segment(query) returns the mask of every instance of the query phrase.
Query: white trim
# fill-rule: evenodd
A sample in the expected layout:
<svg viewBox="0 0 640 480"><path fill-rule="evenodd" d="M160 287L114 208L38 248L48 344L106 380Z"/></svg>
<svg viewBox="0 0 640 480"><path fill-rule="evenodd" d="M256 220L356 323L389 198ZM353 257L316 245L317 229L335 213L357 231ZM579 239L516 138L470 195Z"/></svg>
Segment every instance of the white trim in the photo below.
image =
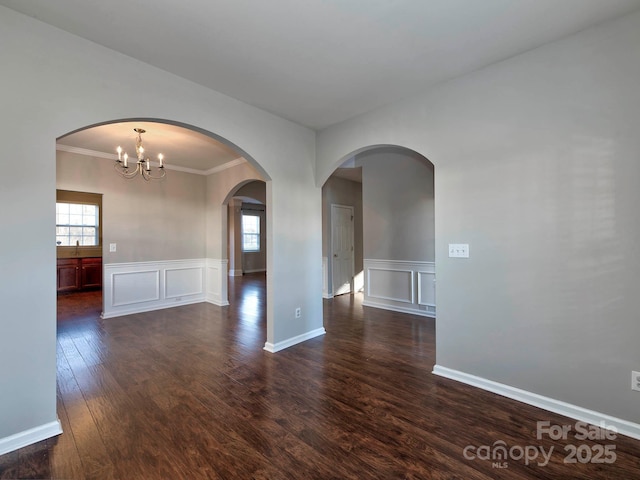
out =
<svg viewBox="0 0 640 480"><path fill-rule="evenodd" d="M582 421L598 426L603 422L608 426L615 427L618 433L640 440L640 424L632 422L578 406L490 380L438 365L434 365L433 374L461 382L533 406L577 420Z"/></svg>
<svg viewBox="0 0 640 480"><path fill-rule="evenodd" d="M243 272L242 269L230 269L228 275L229 277L233 277L242 276Z"/></svg>
<svg viewBox="0 0 640 480"><path fill-rule="evenodd" d="M418 296L417 301L418 305L428 306L435 307L435 303L430 303L423 301L422 294L422 290L423 282L422 277L425 276L425 277L429 276L433 278L424 281L431 282L435 289L435 271L417 271L417 288Z"/></svg>
<svg viewBox="0 0 640 480"><path fill-rule="evenodd" d="M364 298L363 305L371 307L435 318L436 312L436 306L430 298L425 298L426 295L435 299L435 291L421 291L428 286L427 281L429 276L435 283L435 263L426 261L363 259L364 283ZM400 280L392 276L398 273L406 274L408 278ZM388 272L386 279L384 272ZM410 280L405 284L406 279Z"/></svg>
<svg viewBox="0 0 640 480"><path fill-rule="evenodd" d="M333 298L333 292L329 292L329 288L328 265L328 257L324 256L322 258L322 272L323 284L322 282L323 288L323 298Z"/></svg>
<svg viewBox="0 0 640 480"><path fill-rule="evenodd" d="M108 298L110 302L109 306L114 307L119 307L142 303L140 302L156 301L160 300L160 269L155 269L153 270L140 270L120 272L115 272L110 277L111 287L109 290L110 294ZM123 277L133 275L143 274L148 273L154 274L154 289L155 291L153 296L146 298L140 298L136 300L116 302L116 296L115 281L117 277Z"/></svg>
<svg viewBox="0 0 640 480"><path fill-rule="evenodd" d="M355 258L355 207L351 205L335 204L333 202L330 206L330 222L329 220L330 231L329 256L327 260L332 262L331 267L331 296L337 293L341 294L350 293L354 293ZM350 277L350 288L349 292L336 292L334 282L334 271L333 260L334 256L333 252L334 234L334 227L335 209L338 208L342 208L350 210L351 214L351 236L350 240L351 246L351 265L349 279ZM329 293L328 288L327 289L327 293Z"/></svg>
<svg viewBox="0 0 640 480"><path fill-rule="evenodd" d="M187 259L183 260L172 260L103 264L103 293L104 309L101 317L104 319L196 303L205 301L207 296L206 281L206 273L207 259ZM178 277L178 283L167 284L168 274L179 271L193 272L185 278ZM140 275L139 279L130 280L120 284L115 280Z"/></svg>
<svg viewBox="0 0 640 480"><path fill-rule="evenodd" d="M223 164L204 171L192 168L173 165L169 163L164 166L166 170L170 170L206 176L223 171L225 170L247 162L242 156L235 159ZM115 154L103 152L77 147L61 144L56 144L56 150L71 153L98 158L106 159L114 161L119 157ZM159 166L158 162L151 161L152 166Z"/></svg>
<svg viewBox="0 0 640 480"><path fill-rule="evenodd" d="M402 313L421 316L431 318L435 318L435 312L430 312L426 310L419 310L411 308L392 305L381 303L373 302L369 300L363 300L362 306L375 308Z"/></svg>
<svg viewBox="0 0 640 480"><path fill-rule="evenodd" d="M104 264L103 272L104 310L101 316L104 319L197 303L206 302L221 306L229 306L227 288L227 273L228 259L193 259ZM116 301L119 287L115 282L115 278L123 278L129 275L143 274L150 273L155 274L144 279L148 283L131 286L127 285L132 289L122 292L125 300ZM167 282L171 279L171 272L193 272L186 276L178 276L176 284ZM149 291L158 292L152 296L147 295ZM140 289L140 294L136 297L136 288Z"/></svg>
<svg viewBox="0 0 640 480"><path fill-rule="evenodd" d="M227 275L228 263L228 259L216 259L206 258L206 273L205 277L206 291L206 296L205 301L218 306L229 306L228 295L228 280Z"/></svg>
<svg viewBox="0 0 640 480"><path fill-rule="evenodd" d="M421 261L399 260L372 259L365 259L363 260L373 265L378 264L386 265L389 264L393 264L409 266L415 266L417 265L425 267L425 271L430 267L435 268L435 263L430 261ZM416 270L416 268L413 269Z"/></svg>
<svg viewBox="0 0 640 480"><path fill-rule="evenodd" d="M4 438L0 439L0 456L8 453L46 439L62 434L63 432L60 421L57 420L52 422L35 427L9 436Z"/></svg>
<svg viewBox="0 0 640 480"><path fill-rule="evenodd" d="M134 307L124 308L118 308L117 312L101 312L101 318L104 319L114 318L122 316L153 311L198 303L204 302L205 298L197 298L195 299L191 299L176 301L160 305L161 304L145 305L138 305Z"/></svg>
<svg viewBox="0 0 640 480"><path fill-rule="evenodd" d="M196 265L198 266L183 267L165 268L163 273L164 275L164 299L175 299L179 297L188 296L201 295L205 291L204 284L204 265ZM199 271L199 284L195 290L169 294L168 281L170 272L185 271L192 271L194 270Z"/></svg>
<svg viewBox="0 0 640 480"><path fill-rule="evenodd" d="M244 270L244 273L255 273L266 272L266 269L262 269Z"/></svg>
<svg viewBox="0 0 640 480"><path fill-rule="evenodd" d="M200 174L209 175L217 173L244 163L247 163L247 160L242 157L235 158L236 159L223 164L205 171L204 173L200 172Z"/></svg>
<svg viewBox="0 0 640 480"><path fill-rule="evenodd" d="M384 300L388 300L397 302L413 304L415 303L414 298L414 292L415 288L413 270L398 269L375 267L373 268L369 267L366 269L367 273L367 279L366 286L367 296L370 298L376 298ZM410 281L410 290L408 298L399 298L391 297L380 295L371 295L371 278L370 273L372 270L388 272L393 272L408 273Z"/></svg>
<svg viewBox="0 0 640 480"><path fill-rule="evenodd" d="M118 156L115 154L103 152L77 147L56 143L56 150L71 153L87 156L112 160L114 161L118 159Z"/></svg>
<svg viewBox="0 0 640 480"><path fill-rule="evenodd" d="M271 353L275 353L282 350L290 347L297 344L305 341L325 334L326 332L323 326L322 327L294 337L278 342L275 344L268 342L265 343L264 350L265 350Z"/></svg>

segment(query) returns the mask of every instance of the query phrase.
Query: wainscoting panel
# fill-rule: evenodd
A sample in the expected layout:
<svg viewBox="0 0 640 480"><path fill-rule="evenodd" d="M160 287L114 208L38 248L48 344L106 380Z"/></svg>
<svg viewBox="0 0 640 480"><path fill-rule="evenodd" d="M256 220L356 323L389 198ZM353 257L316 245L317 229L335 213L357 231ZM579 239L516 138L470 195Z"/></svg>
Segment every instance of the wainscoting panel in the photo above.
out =
<svg viewBox="0 0 640 480"><path fill-rule="evenodd" d="M203 290L204 274L204 268L201 266L188 268L169 268L165 269L165 298L169 299L178 297L201 294Z"/></svg>
<svg viewBox="0 0 640 480"><path fill-rule="evenodd" d="M435 306L435 271L417 271L418 287L418 305Z"/></svg>
<svg viewBox="0 0 640 480"><path fill-rule="evenodd" d="M413 272L410 270L406 270L386 268L377 268L369 267L367 270L367 296L379 300L386 300L405 303L414 303L414 293Z"/></svg>
<svg viewBox="0 0 640 480"><path fill-rule="evenodd" d="M157 300L160 300L160 270L155 270L120 272L114 272L111 278L112 288L112 305L116 307Z"/></svg>
<svg viewBox="0 0 640 480"><path fill-rule="evenodd" d="M364 259L365 296L363 305L373 307L431 317L435 317L435 264L431 262Z"/></svg>
<svg viewBox="0 0 640 480"><path fill-rule="evenodd" d="M206 301L219 306L224 306L229 305L228 299L227 280L228 259L206 259Z"/></svg>
<svg viewBox="0 0 640 480"><path fill-rule="evenodd" d="M101 318L107 318L182 305L201 302L205 300L205 259L191 259L185 260L107 264L103 265L103 284L104 310Z"/></svg>

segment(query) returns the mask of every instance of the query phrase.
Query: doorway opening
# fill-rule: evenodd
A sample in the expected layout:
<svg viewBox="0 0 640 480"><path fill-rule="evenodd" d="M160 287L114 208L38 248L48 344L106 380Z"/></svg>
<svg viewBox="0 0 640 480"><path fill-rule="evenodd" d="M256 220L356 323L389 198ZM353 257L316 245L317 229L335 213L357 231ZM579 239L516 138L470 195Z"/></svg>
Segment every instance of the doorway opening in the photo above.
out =
<svg viewBox="0 0 640 480"><path fill-rule="evenodd" d="M354 207L350 206L331 204L331 263L333 295L341 295L350 293L354 291L354 268L355 263L354 240Z"/></svg>
<svg viewBox="0 0 640 480"><path fill-rule="evenodd" d="M427 158L412 150L397 146L371 146L351 155L334 172L324 184L322 190L323 224L323 297L329 299L339 295L351 294L365 306L435 318L435 223L434 166Z"/></svg>
<svg viewBox="0 0 640 480"><path fill-rule="evenodd" d="M239 321L265 327L266 309L267 237L267 205L266 182L262 180L253 180L249 179L241 182L231 189L223 203L223 208L227 213L226 231L227 241L228 275L227 273L229 304L242 314ZM242 296L237 295L242 290ZM233 304L240 301L238 305Z"/></svg>
<svg viewBox="0 0 640 480"><path fill-rule="evenodd" d="M101 243L93 256L101 259L102 271L96 276L102 283L103 295L91 295L90 302L99 303L102 319L202 302L207 302L222 306L227 305L227 239L219 234L227 229L225 193L239 178L269 180L264 171L240 149L212 133L190 126L164 120L132 119L85 127L57 139L57 186L59 190L85 192L102 197ZM159 179L148 179L142 175L126 179L113 168L121 157L119 146L136 146L136 137L141 129L145 131L144 152L162 153L165 175ZM150 160L151 169L158 168L160 161ZM70 274L68 270L60 278L68 278ZM96 274L85 276L95 280ZM263 201L266 205L266 190Z"/></svg>

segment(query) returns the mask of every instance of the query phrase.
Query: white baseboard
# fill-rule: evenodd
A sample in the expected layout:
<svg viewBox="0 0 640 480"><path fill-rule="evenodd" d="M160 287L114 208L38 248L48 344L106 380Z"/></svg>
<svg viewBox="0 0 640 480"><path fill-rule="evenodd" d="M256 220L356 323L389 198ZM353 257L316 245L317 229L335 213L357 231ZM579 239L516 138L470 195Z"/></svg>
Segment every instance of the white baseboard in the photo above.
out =
<svg viewBox="0 0 640 480"><path fill-rule="evenodd" d="M214 305L224 307L224 306L228 306L231 304L227 301L221 301L210 299L206 299L205 301Z"/></svg>
<svg viewBox="0 0 640 480"><path fill-rule="evenodd" d="M323 298L326 299L330 299L334 298L334 295L329 293L323 293Z"/></svg>
<svg viewBox="0 0 640 480"><path fill-rule="evenodd" d="M32 428L4 438L0 439L0 455L2 455L35 443L63 433L59 419L52 422Z"/></svg>
<svg viewBox="0 0 640 480"><path fill-rule="evenodd" d="M242 276L243 272L241 269L230 269L228 275L231 277Z"/></svg>
<svg viewBox="0 0 640 480"><path fill-rule="evenodd" d="M245 275L246 274L255 273L259 273L266 272L266 269L255 269L251 270L244 270Z"/></svg>
<svg viewBox="0 0 640 480"><path fill-rule="evenodd" d="M392 305L373 302L369 300L364 300L362 303L363 306L382 309L395 312L404 313L432 318L435 318L435 314L427 311L408 308Z"/></svg>
<svg viewBox="0 0 640 480"><path fill-rule="evenodd" d="M461 382L530 405L580 421L599 426L602 422L609 427L615 427L618 433L640 440L640 424L632 422L544 396L462 372L437 365L433 369L433 374Z"/></svg>
<svg viewBox="0 0 640 480"><path fill-rule="evenodd" d="M293 337L275 344L268 342L265 343L264 350L265 350L271 353L275 353L282 350L290 347L297 344L305 341L325 334L326 332L323 326L322 327L294 337Z"/></svg>
<svg viewBox="0 0 640 480"><path fill-rule="evenodd" d="M108 319L122 316L159 310L198 303L201 303L207 301L204 297L199 296L185 300L161 303L157 303L150 305L140 305L133 307L124 309L120 309L116 312L107 313L103 312L101 314L101 319Z"/></svg>

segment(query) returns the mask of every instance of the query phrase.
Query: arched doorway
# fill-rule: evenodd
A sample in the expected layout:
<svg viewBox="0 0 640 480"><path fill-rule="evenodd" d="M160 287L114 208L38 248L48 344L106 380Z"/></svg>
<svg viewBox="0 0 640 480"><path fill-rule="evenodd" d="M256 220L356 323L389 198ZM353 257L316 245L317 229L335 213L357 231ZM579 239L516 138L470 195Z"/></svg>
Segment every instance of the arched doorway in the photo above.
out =
<svg viewBox="0 0 640 480"><path fill-rule="evenodd" d="M205 301L219 305L227 305L226 208L223 204L224 192L241 177L268 179L262 170L243 156L244 152L210 133L174 122L143 119L102 123L75 131L58 139L58 171L57 188L97 193L103 196L103 232L101 245L104 270L103 318L107 318ZM146 181L140 176L130 179L121 178L113 168L117 158L116 146L133 147L137 133L133 128L145 130L143 139L145 150L164 154L164 179ZM151 168L158 167L151 160Z"/></svg>
<svg viewBox="0 0 640 480"><path fill-rule="evenodd" d="M323 185L323 259L324 297L329 298L344 293L361 293L363 305L384 309L431 317L435 317L435 230L434 165L422 155L407 148L390 145L378 145L361 149L348 156ZM344 283L342 269L336 274L344 249L353 252L350 261L354 267ZM353 242L346 249L342 247L344 231L348 232L351 226Z"/></svg>

